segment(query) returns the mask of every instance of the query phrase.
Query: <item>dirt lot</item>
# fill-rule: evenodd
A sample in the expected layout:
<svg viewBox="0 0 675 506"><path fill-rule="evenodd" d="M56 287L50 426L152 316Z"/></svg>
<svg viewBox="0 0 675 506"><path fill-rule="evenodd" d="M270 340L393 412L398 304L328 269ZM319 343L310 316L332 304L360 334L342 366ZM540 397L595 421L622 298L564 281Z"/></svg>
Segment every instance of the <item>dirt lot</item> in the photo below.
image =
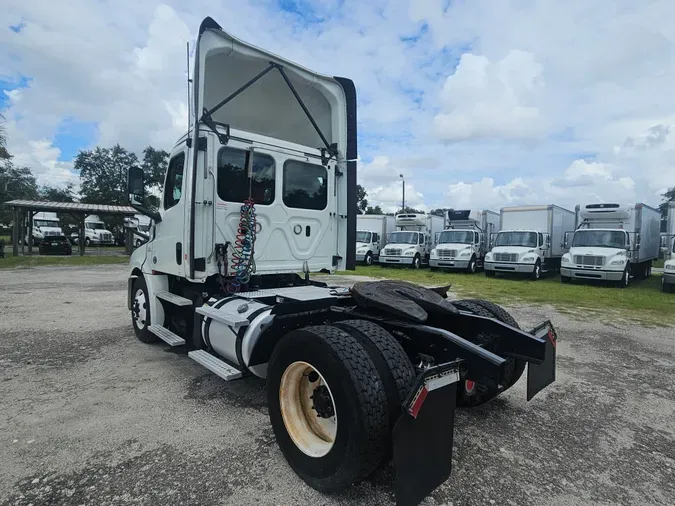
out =
<svg viewBox="0 0 675 506"><path fill-rule="evenodd" d="M0 505L186 505L209 504L246 505L394 505L391 468L338 496L324 496L310 489L288 468L273 438L264 399L264 382L254 378L226 383L188 359L185 353L162 345L144 345L135 340L125 305L125 266L80 268L51 267L0 271ZM560 332L557 382L527 404L524 379L506 394L481 408L457 412L452 478L425 501L424 505L544 505L675 504L675 329L625 325L608 326L563 315L543 306L510 307L518 322L528 327L549 316Z"/></svg>

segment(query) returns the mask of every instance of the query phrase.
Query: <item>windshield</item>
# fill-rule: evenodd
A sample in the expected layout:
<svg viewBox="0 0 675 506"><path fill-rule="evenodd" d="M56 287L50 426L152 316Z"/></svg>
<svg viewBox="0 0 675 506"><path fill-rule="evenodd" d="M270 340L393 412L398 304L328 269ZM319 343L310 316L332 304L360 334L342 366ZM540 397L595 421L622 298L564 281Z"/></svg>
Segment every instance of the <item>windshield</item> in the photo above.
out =
<svg viewBox="0 0 675 506"><path fill-rule="evenodd" d="M59 221L53 220L49 220L35 219L34 221L34 225L40 227L55 228L59 228L60 226Z"/></svg>
<svg viewBox="0 0 675 506"><path fill-rule="evenodd" d="M362 243L370 243L371 241L371 232L363 231L357 231L356 236L356 241Z"/></svg>
<svg viewBox="0 0 675 506"><path fill-rule="evenodd" d="M440 234L438 242L440 244L460 243L463 244L473 244L474 232L470 231L445 231Z"/></svg>
<svg viewBox="0 0 675 506"><path fill-rule="evenodd" d="M388 243L407 244L417 244L418 240L418 232L393 232L390 236Z"/></svg>
<svg viewBox="0 0 675 506"><path fill-rule="evenodd" d="M512 246L531 247L533 248L537 246L537 233L533 232L499 232L495 242L495 246Z"/></svg>
<svg viewBox="0 0 675 506"><path fill-rule="evenodd" d="M104 230L105 228L104 224L102 222L98 222L94 223L90 222L88 223L86 223L86 228L89 229L100 230Z"/></svg>
<svg viewBox="0 0 675 506"><path fill-rule="evenodd" d="M572 247L602 247L622 249L626 247L626 233L622 231L585 230L581 231L577 230L574 235Z"/></svg>

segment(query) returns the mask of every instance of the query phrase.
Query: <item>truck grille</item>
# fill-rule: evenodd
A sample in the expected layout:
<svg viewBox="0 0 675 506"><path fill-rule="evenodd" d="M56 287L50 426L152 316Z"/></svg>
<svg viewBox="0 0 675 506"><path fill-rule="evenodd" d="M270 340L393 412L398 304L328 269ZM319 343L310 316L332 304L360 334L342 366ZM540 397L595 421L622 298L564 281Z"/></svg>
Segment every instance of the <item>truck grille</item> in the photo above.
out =
<svg viewBox="0 0 675 506"><path fill-rule="evenodd" d="M46 231L44 234L45 237L52 236L57 236L62 234L56 231Z"/></svg>
<svg viewBox="0 0 675 506"><path fill-rule="evenodd" d="M101 233L100 236L100 240L104 242L108 242L112 241L112 234L110 233Z"/></svg>
<svg viewBox="0 0 675 506"><path fill-rule="evenodd" d="M585 255L575 255L574 260L577 265L592 266L600 266L604 265L604 257L599 256Z"/></svg>
<svg viewBox="0 0 675 506"><path fill-rule="evenodd" d="M390 256L400 256L401 254L401 249L385 249L385 255Z"/></svg>
<svg viewBox="0 0 675 506"><path fill-rule="evenodd" d="M437 251L439 258L455 258L457 255L457 250L453 249L441 249Z"/></svg>
<svg viewBox="0 0 675 506"><path fill-rule="evenodd" d="M500 262L517 262L518 258L518 257L517 253L494 253L494 260Z"/></svg>

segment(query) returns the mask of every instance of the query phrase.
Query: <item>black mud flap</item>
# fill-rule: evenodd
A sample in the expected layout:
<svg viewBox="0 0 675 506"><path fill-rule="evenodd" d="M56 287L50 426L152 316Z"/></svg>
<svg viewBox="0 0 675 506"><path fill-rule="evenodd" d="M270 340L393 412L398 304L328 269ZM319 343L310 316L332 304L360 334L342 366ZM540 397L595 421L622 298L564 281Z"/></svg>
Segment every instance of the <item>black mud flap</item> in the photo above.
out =
<svg viewBox="0 0 675 506"><path fill-rule="evenodd" d="M527 400L529 401L539 392L555 381L555 367L556 357L557 335L555 329L550 321L545 321L530 331L529 333L534 336L545 340L545 354L544 361L540 363L528 362L527 389Z"/></svg>
<svg viewBox="0 0 675 506"><path fill-rule="evenodd" d="M456 384L459 380L459 371L457 361L430 368L420 375L403 406L403 413L395 425L393 432L393 449L396 474L396 506L417 506L435 489L450 477L452 464L453 433L456 398Z"/></svg>

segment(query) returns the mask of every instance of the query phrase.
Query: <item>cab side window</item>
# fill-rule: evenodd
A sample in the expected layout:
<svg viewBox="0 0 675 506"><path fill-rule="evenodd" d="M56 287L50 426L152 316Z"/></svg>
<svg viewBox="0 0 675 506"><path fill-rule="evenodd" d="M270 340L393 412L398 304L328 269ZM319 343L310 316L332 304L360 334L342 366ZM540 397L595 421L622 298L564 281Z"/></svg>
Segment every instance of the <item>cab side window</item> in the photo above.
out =
<svg viewBox="0 0 675 506"><path fill-rule="evenodd" d="M373 236L373 243L378 243L379 241L379 235L376 233L374 233Z"/></svg>
<svg viewBox="0 0 675 506"><path fill-rule="evenodd" d="M164 209L167 210L174 206L180 201L182 194L182 187L185 159L185 154L184 152L177 155L171 159L168 167L166 181L164 189Z"/></svg>
<svg viewBox="0 0 675 506"><path fill-rule="evenodd" d="M418 244L424 244L424 234L418 234Z"/></svg>
<svg viewBox="0 0 675 506"><path fill-rule="evenodd" d="M540 247L544 245L544 243L543 234L541 233L538 234L539 238L539 245Z"/></svg>

